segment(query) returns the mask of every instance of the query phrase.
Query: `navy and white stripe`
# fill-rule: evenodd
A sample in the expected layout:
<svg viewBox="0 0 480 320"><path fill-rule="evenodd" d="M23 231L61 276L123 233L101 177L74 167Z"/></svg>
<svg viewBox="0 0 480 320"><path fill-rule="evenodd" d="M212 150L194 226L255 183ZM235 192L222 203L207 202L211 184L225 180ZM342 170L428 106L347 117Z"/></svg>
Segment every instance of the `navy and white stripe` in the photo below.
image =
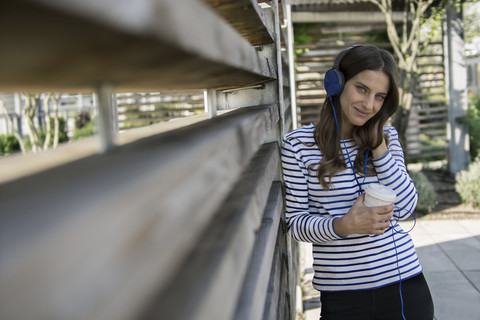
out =
<svg viewBox="0 0 480 320"><path fill-rule="evenodd" d="M317 175L317 165L323 157L314 140L314 125L310 124L286 134L282 148L282 165L286 191L286 220L289 232L295 240L313 243L313 254L315 275L313 281L314 287L320 291L355 290L376 288L399 281L399 271L402 281L422 272L411 237L403 231L397 223L392 219L395 230L389 227L383 235L353 235L343 238L336 234L333 223L335 219L346 214L357 198L360 191L349 163L347 169L340 172L332 178L333 189L326 190L320 185ZM378 175L366 177L364 184L379 183L392 188L397 194L395 205L394 218L400 220L408 218L416 207L417 195L415 187L407 173L402 148L398 139L398 132L392 127L385 126L390 141L387 153L381 158L372 160ZM345 141L347 151L342 147L343 153L348 152L352 161L356 158L359 146L351 139ZM364 178L357 175L358 180L362 182Z"/></svg>

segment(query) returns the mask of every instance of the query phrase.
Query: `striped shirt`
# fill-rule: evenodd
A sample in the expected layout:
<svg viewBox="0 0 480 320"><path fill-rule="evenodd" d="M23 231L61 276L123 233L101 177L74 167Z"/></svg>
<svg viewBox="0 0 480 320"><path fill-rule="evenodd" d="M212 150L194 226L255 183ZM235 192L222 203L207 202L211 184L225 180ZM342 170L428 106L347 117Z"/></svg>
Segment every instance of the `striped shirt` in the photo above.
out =
<svg viewBox="0 0 480 320"><path fill-rule="evenodd" d="M402 148L398 139L398 132L392 127L384 127L390 141L386 155L373 161L377 174L365 178L357 173L356 178L364 185L371 183L379 183L393 189L397 195L395 203L394 216L389 227L383 235L350 235L344 238L335 233L333 221L337 218L344 216L349 210L361 192L351 167L347 160L347 169L336 174L331 181L334 187L329 190L323 189L319 182L316 169L322 155L314 140L315 125L311 124L286 134L282 146L282 167L286 190L286 220L289 232L293 238L300 241L313 243L314 272L313 286L320 291L360 290L376 288L413 277L422 271L413 243L409 234L403 231L396 220L404 220L412 214L417 204L417 195L415 187L406 170ZM345 158L348 151L352 163L356 157L359 148L353 139L344 140L347 150L342 143L342 150Z"/></svg>

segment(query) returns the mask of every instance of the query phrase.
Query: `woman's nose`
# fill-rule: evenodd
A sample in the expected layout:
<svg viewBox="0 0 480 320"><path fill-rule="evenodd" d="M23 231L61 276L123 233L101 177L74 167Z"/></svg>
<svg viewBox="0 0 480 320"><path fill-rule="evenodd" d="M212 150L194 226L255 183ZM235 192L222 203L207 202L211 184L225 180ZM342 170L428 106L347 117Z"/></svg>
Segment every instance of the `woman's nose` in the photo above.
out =
<svg viewBox="0 0 480 320"><path fill-rule="evenodd" d="M372 110L374 107L375 99L375 95L369 94L368 94L364 96L364 105L365 109L370 110Z"/></svg>

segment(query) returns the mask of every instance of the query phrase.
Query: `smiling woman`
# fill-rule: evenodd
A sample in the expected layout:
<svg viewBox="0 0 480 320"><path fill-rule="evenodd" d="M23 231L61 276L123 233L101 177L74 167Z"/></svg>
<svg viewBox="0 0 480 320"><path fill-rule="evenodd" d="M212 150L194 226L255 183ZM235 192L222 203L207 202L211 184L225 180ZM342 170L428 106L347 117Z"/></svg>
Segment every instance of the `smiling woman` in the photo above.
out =
<svg viewBox="0 0 480 320"><path fill-rule="evenodd" d="M404 319L431 320L433 316L433 302L409 233L401 229L397 221L411 217L418 199L415 187L406 170L402 149L395 128L384 125L398 108L398 92L396 66L390 53L369 45L357 45L341 52L335 61L334 66L325 76L325 87L328 96L321 109L319 123L294 130L285 136L282 151L282 165L286 189L286 220L289 232L294 239L313 244L314 271L313 286L321 292L321 320L355 320ZM377 184L393 190L395 200L390 204L372 207L363 204L365 187Z"/></svg>

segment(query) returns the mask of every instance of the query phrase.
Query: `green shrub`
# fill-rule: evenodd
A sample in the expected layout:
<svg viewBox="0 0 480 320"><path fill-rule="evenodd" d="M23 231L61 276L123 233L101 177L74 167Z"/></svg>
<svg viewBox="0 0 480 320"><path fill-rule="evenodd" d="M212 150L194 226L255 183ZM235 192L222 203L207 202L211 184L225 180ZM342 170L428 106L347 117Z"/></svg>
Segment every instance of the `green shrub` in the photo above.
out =
<svg viewBox="0 0 480 320"><path fill-rule="evenodd" d="M456 180L455 189L464 203L472 205L476 207L480 207L480 159L475 162L470 164L468 168L457 173L455 178Z"/></svg>
<svg viewBox="0 0 480 320"><path fill-rule="evenodd" d="M14 135L12 134L9 134L5 135L0 135L0 154L8 154L16 151L20 151L20 145L18 141Z"/></svg>
<svg viewBox="0 0 480 320"><path fill-rule="evenodd" d="M89 121L89 122L80 128L75 128L74 133L73 140L76 140L81 138L84 137L90 136L95 134L95 130L94 121Z"/></svg>
<svg viewBox="0 0 480 320"><path fill-rule="evenodd" d="M81 111L75 118L75 129L80 129L86 126L92 121L90 113L87 111Z"/></svg>
<svg viewBox="0 0 480 320"><path fill-rule="evenodd" d="M424 173L420 171L413 171L408 173L409 174L417 190L418 196L418 201L416 211L422 213L426 214L430 212L436 203L436 194L434 190L433 186Z"/></svg>

